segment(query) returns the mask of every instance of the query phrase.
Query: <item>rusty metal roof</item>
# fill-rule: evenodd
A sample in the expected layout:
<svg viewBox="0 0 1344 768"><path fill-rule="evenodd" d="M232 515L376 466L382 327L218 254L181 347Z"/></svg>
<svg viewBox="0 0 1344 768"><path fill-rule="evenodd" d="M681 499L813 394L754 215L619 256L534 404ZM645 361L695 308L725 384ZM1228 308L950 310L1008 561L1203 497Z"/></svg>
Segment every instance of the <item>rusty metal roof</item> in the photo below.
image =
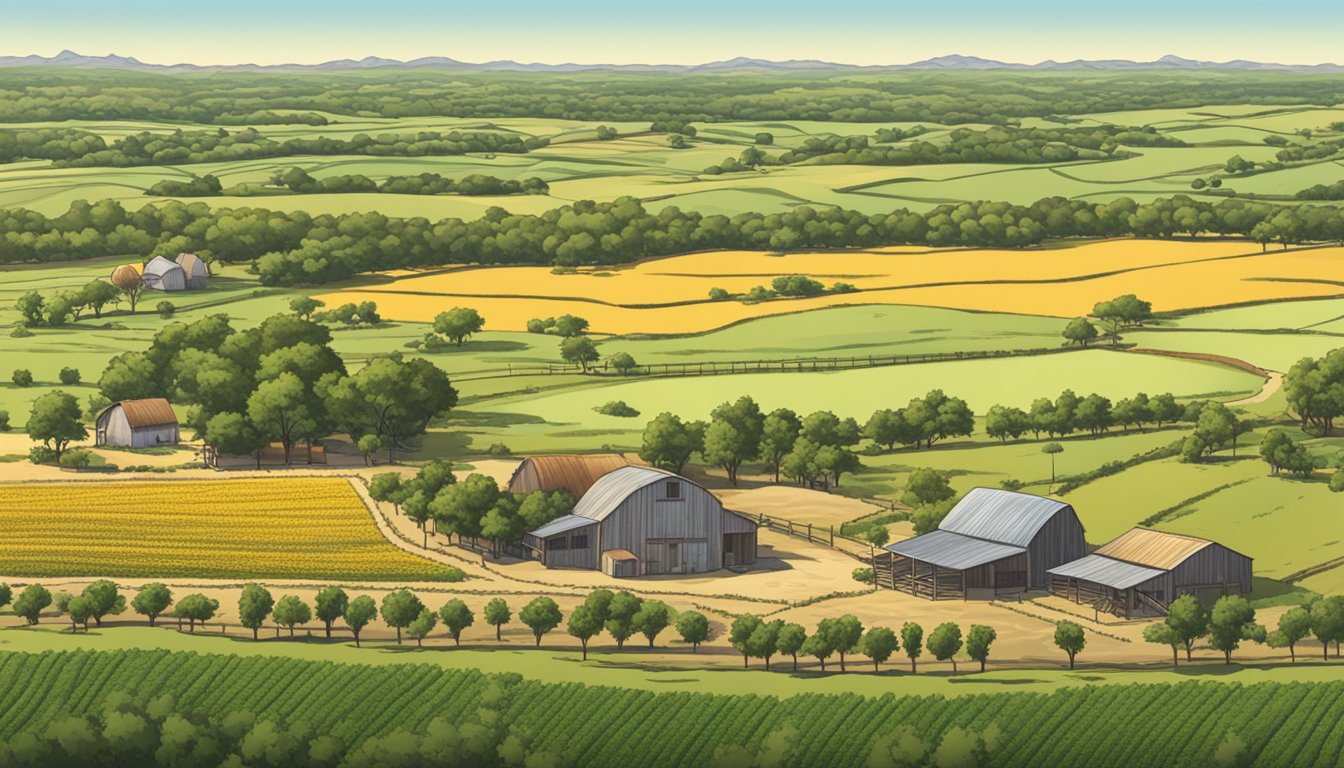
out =
<svg viewBox="0 0 1344 768"><path fill-rule="evenodd" d="M108 409L120 407L125 415L130 428L138 428L178 424L178 420L168 401L162 397L138 400L124 400L113 404Z"/></svg>
<svg viewBox="0 0 1344 768"><path fill-rule="evenodd" d="M637 561L638 557L628 550L622 549L611 549L603 552L602 555L614 561L628 561L633 560Z"/></svg>
<svg viewBox="0 0 1344 768"><path fill-rule="evenodd" d="M510 487L526 466L532 466L537 473L541 489L550 492L566 489L575 500L580 499L601 477L614 470L629 466L629 462L619 454L593 454L589 455L549 455L529 457L518 466L510 480Z"/></svg>
<svg viewBox="0 0 1344 768"><path fill-rule="evenodd" d="M1197 552L1214 543L1204 539L1141 528L1134 528L1098 548L1094 553L1113 559L1164 570L1172 569Z"/></svg>

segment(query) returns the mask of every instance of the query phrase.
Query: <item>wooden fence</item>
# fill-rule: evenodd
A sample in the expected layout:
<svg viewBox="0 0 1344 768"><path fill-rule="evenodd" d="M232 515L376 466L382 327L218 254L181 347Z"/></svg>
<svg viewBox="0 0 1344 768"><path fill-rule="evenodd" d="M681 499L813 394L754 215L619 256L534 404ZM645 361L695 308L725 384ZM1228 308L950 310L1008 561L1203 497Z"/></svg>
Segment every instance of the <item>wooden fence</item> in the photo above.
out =
<svg viewBox="0 0 1344 768"><path fill-rule="evenodd" d="M1079 347L1055 347L1024 350L1000 350L857 356L670 363L658 363L638 366L625 372L618 372L606 362L588 367L587 374L639 377L674 377L761 373L820 372L940 362L1042 355L1073 351ZM523 376L578 375L586 373L579 365L557 364L518 366L469 372L452 378L456 381L466 381Z"/></svg>

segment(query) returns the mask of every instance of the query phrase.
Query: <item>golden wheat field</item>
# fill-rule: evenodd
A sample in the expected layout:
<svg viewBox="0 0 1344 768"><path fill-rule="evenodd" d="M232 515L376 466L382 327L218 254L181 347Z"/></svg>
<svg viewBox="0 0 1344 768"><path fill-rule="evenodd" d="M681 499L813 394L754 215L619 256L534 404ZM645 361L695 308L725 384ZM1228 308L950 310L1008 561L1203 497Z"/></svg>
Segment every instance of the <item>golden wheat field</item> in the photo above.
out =
<svg viewBox="0 0 1344 768"><path fill-rule="evenodd" d="M95 482L0 485L0 575L23 577L80 576L349 579L380 580L460 580L460 571L398 550L381 535L367 509L347 480L336 478L287 478L208 481Z"/></svg>
<svg viewBox="0 0 1344 768"><path fill-rule="evenodd" d="M781 255L750 251L719 251L648 260L628 267L582 269L573 274L554 274L548 267L466 267L426 272L388 272L395 281L375 287L354 287L320 297L329 304L373 299L388 318L424 321L453 306L472 306L485 316L488 330L521 331L529 318L571 313L587 318L594 333L699 333L755 317L850 304L900 304L1065 317L1086 314L1096 302L1126 293L1138 293L1160 311L1203 308L1237 303L1344 294L1344 247L1261 251L1259 244L1236 241L1166 241L1115 239L1065 247L1018 250L899 248L846 252L804 252ZM828 285L840 280L855 285L859 292L746 304L736 300L709 302L708 291L715 286L739 294L781 275L804 274Z"/></svg>

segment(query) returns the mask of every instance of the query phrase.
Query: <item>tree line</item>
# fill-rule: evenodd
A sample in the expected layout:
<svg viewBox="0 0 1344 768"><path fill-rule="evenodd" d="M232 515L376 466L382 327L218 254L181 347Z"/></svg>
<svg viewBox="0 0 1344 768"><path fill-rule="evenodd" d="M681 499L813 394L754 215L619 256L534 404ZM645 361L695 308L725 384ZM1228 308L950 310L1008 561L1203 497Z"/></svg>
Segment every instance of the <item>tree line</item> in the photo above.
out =
<svg viewBox="0 0 1344 768"><path fill-rule="evenodd" d="M1258 73L1122 72L883 71L856 80L851 71L771 72L766 77L742 77L739 73L686 72L675 75L608 71L526 73L424 68L409 70L305 73L257 72L164 73L45 67L37 77L31 68L14 68L0 74L0 122L37 122L67 120L162 120L230 125L278 123L323 124L322 113L393 118L431 116L479 118L540 117L598 121L764 121L809 120L871 122L1002 123L1021 118L1228 104L1333 105L1344 101L1344 78L1327 74Z"/></svg>
<svg viewBox="0 0 1344 768"><path fill-rule="evenodd" d="M1329 659L1329 648L1332 642L1338 658L1340 644L1344 639L1344 597L1334 596L1316 599L1305 605L1292 607L1282 615L1273 631L1255 622L1255 611L1247 599L1239 595L1229 595L1219 598L1211 608L1206 608L1192 594L1179 597L1171 603L1164 621L1145 627L1144 638L1147 642L1171 647L1173 666L1178 666L1181 650L1188 661L1192 660L1194 643L1206 637L1210 647L1224 654L1225 663L1231 664L1232 654L1246 641L1266 644L1274 648L1288 648L1292 661L1296 662L1296 645L1312 635L1322 644L1322 659Z"/></svg>
<svg viewBox="0 0 1344 768"><path fill-rule="evenodd" d="M408 440L425 432L431 422L456 405L457 395L445 373L423 358L405 359L398 353L376 357L354 374L348 374L340 356L330 348L331 331L323 325L295 314L271 316L256 327L235 331L226 315L212 315L190 323L172 323L158 330L146 351L124 353L112 359L98 381L104 402L159 397L189 406L185 423L224 454L254 455L259 463L262 449L276 441L282 446L286 463L292 463L294 446L301 441L311 445L335 433L348 433L367 455L385 448L390 462L395 449L406 449Z"/></svg>
<svg viewBox="0 0 1344 768"><path fill-rule="evenodd" d="M507 179L481 174L470 174L457 179L430 172L408 176L391 176L379 182L361 174L330 176L319 179L313 177L303 169L296 167L274 174L269 186L243 182L226 189L218 178L208 174L186 180L170 179L157 182L145 191L146 195L160 197L271 196L287 193L312 194L371 193L423 195L503 196L527 194L547 194L550 186L541 178Z"/></svg>
<svg viewBox="0 0 1344 768"><path fill-rule="evenodd" d="M1060 238L1125 236L1152 237L1209 234L1250 238L1264 245L1344 240L1344 217L1336 207L1285 207L1234 199L1210 203L1178 195L1140 204L1127 197L1104 203L1049 197L1027 206L993 202L949 203L921 213L900 209L884 214L801 206L782 213L702 214L669 206L654 214L633 198L623 197L610 202L581 201L536 215L515 215L495 206L473 221L390 218L377 213L313 214L250 208L211 208L204 204L175 202L128 211L117 201L75 202L67 212L56 218L21 209L0 210L0 263L56 261L118 253L147 256L194 252L208 262L254 262L261 281L268 285L320 284L372 271L462 263L496 264L613 265L650 257L717 248L787 251L805 248L838 248L901 245L1018 247Z"/></svg>
<svg viewBox="0 0 1344 768"><path fill-rule="evenodd" d="M422 131L414 133L356 134L347 140L327 137L273 139L250 127L231 132L223 127L213 131L186 131L179 129L171 133L140 132L106 143L99 135L75 129L39 129L38 137L29 137L25 131L0 130L0 159L50 159L56 167L126 167L216 162L303 155L433 156L460 155L468 153L522 153L548 145L549 139L542 137L525 137L515 133L480 131Z"/></svg>
<svg viewBox="0 0 1344 768"><path fill-rule="evenodd" d="M493 682L482 694L478 707L462 718L435 717L420 731L402 729L353 744L309 726L280 719L260 718L245 710L205 713L184 707L169 693L142 699L123 692L109 693L90 714L70 715L54 719L44 727L23 730L0 744L0 766L7 768L54 765L70 768L99 768L110 765L185 768L192 766L218 766L268 768L378 768L441 765L479 766L485 768L570 765L563 757L534 749L527 735L509 724L506 687Z"/></svg>
<svg viewBox="0 0 1344 768"><path fill-rule="evenodd" d="M432 459L421 467L412 479L404 479L399 473L384 473L373 476L369 484L370 497L378 501L393 504L395 513L409 516L422 532L422 546L427 547L430 521L434 526L434 533L448 536L450 541L455 534L461 542L465 537L486 538L492 542L492 551L520 544L524 534L572 511L575 501L566 491L515 494L500 488L492 477L474 473L458 483L453 472L451 460Z"/></svg>

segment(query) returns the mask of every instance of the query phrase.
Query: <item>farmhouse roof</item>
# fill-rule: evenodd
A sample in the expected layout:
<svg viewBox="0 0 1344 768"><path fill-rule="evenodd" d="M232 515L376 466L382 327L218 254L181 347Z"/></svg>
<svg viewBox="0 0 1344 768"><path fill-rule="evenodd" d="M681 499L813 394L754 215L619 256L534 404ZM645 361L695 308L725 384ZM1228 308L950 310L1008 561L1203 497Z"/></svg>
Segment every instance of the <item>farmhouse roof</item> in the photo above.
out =
<svg viewBox="0 0 1344 768"><path fill-rule="evenodd" d="M608 473L599 478L577 503L573 511L574 515L594 520L603 520L608 516L627 498L637 491L662 480L675 479L694 485L690 481L668 472L654 468L638 466L625 466Z"/></svg>
<svg viewBox="0 0 1344 768"><path fill-rule="evenodd" d="M1165 570L1170 570L1201 550L1215 543L1208 540L1142 528L1134 528L1100 547L1093 553L1114 559Z"/></svg>
<svg viewBox="0 0 1344 768"><path fill-rule="evenodd" d="M977 487L968 492L939 524L939 529L979 539L1022 547L1027 546L1046 523L1060 510L1070 508L1068 504L1052 499L1028 494L996 489Z"/></svg>
<svg viewBox="0 0 1344 768"><path fill-rule="evenodd" d="M571 514L557 518L529 533L533 536L540 538L544 538L595 524L596 520Z"/></svg>
<svg viewBox="0 0 1344 768"><path fill-rule="evenodd" d="M168 401L163 398L151 398L138 400L125 400L114 403L103 412L109 411L114 408L121 408L131 429L138 428L178 424L178 420Z"/></svg>
<svg viewBox="0 0 1344 768"><path fill-rule="evenodd" d="M926 534L889 545L884 549L900 555L941 567L958 570L964 570L1027 552L1024 547L980 539L944 530L936 530Z"/></svg>
<svg viewBox="0 0 1344 768"><path fill-rule="evenodd" d="M1119 589L1127 589L1149 580L1163 575L1165 571L1119 560L1094 553L1081 558L1048 570L1047 573L1057 576L1075 578Z"/></svg>
<svg viewBox="0 0 1344 768"><path fill-rule="evenodd" d="M536 456L525 459L515 471L510 485L526 465L532 466L537 474L541 488L548 491L565 490L576 500L581 498L598 479L609 472L630 465L624 457L616 454L594 454L590 455L552 455Z"/></svg>

